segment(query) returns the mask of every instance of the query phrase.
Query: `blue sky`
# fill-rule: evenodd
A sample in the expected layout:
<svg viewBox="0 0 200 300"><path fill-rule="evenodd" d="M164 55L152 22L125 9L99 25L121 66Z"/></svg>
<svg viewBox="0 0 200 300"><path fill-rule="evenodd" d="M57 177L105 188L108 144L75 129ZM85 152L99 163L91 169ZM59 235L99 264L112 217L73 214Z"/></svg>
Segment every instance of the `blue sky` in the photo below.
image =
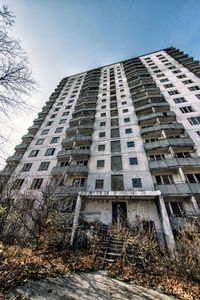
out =
<svg viewBox="0 0 200 300"><path fill-rule="evenodd" d="M104 65L147 53L171 46L176 46L200 60L200 23L199 19L200 7L200 0L80 0L4 0L17 17L13 35L21 40L22 44L30 59L35 76L40 85L39 92L27 101L35 105L35 109L27 114L22 113L16 117L12 117L8 130L8 140L5 146L6 151L12 154L14 146L20 142L20 137L25 134L32 121L36 117L36 113L44 104L58 83L63 77Z"/></svg>

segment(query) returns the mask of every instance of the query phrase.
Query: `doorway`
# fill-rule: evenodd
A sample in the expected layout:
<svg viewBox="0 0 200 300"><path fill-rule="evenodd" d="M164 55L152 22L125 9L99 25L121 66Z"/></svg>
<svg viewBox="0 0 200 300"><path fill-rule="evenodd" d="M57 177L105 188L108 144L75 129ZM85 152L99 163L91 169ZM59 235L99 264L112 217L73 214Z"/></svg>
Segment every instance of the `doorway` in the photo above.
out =
<svg viewBox="0 0 200 300"><path fill-rule="evenodd" d="M126 225L127 221L127 206L126 202L112 202L112 224L114 225L118 225L118 227L123 227L121 226Z"/></svg>

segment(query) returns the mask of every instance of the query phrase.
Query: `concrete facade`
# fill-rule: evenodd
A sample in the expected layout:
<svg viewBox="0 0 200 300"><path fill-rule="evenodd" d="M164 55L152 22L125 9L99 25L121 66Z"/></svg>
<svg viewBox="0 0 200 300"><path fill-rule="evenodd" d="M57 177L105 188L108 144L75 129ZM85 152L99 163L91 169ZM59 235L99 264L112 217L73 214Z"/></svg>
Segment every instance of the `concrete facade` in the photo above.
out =
<svg viewBox="0 0 200 300"><path fill-rule="evenodd" d="M19 184L17 188L22 193L28 190L37 194L53 181L62 178L62 182L56 191L64 196L73 193L79 194L79 202L76 209L77 217L81 214L89 222L97 220L112 226L116 202L123 207L129 223L134 227L139 220L153 223L160 241L166 243L170 252L174 247L174 240L179 226L177 220L188 220L199 215L200 190L200 66L198 62L181 51L172 47L124 61L64 78L59 84L28 131L26 135L22 137L23 143L15 147L16 153L7 159L7 164L1 175L8 179L16 176ZM79 219L75 218L74 227Z"/></svg>

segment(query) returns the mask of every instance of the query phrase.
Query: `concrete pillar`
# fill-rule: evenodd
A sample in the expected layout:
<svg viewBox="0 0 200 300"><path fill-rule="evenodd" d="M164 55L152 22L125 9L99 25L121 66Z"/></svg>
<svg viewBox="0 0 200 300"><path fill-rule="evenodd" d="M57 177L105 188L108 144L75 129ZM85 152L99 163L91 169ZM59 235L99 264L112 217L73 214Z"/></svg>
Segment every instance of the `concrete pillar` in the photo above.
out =
<svg viewBox="0 0 200 300"><path fill-rule="evenodd" d="M73 244L74 238L76 233L79 221L80 211L81 211L82 199L80 195L78 195L76 204L74 217L72 231L70 243L71 247Z"/></svg>
<svg viewBox="0 0 200 300"><path fill-rule="evenodd" d="M175 242L173 234L170 223L167 211L165 205L164 200L162 196L159 196L158 199L158 203L160 211L162 226L165 239L168 250L171 255L174 255L175 253Z"/></svg>
<svg viewBox="0 0 200 300"><path fill-rule="evenodd" d="M194 196L190 196L192 197L190 199L192 204L194 208L195 214L198 216L200 216L200 209Z"/></svg>

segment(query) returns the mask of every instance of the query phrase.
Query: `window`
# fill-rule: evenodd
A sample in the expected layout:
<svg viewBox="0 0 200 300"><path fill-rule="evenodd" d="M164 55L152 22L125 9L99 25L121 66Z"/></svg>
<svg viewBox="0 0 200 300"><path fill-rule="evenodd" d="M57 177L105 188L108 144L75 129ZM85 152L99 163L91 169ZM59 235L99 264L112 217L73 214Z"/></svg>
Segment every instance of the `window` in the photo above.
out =
<svg viewBox="0 0 200 300"><path fill-rule="evenodd" d="M195 132L200 136L200 131Z"/></svg>
<svg viewBox="0 0 200 300"><path fill-rule="evenodd" d="M161 79L160 82L163 82L161 83L166 82L170 80L167 78L163 78L165 79Z"/></svg>
<svg viewBox="0 0 200 300"><path fill-rule="evenodd" d="M111 141L111 152L121 152L121 146L120 141Z"/></svg>
<svg viewBox="0 0 200 300"><path fill-rule="evenodd" d="M165 203L167 211L169 216L176 216L181 217L185 215L185 213L181 202L167 202Z"/></svg>
<svg viewBox="0 0 200 300"><path fill-rule="evenodd" d="M57 103L57 106L61 106L63 103L64 102L61 102Z"/></svg>
<svg viewBox="0 0 200 300"><path fill-rule="evenodd" d="M68 166L69 165L69 161L62 161L60 164L61 167Z"/></svg>
<svg viewBox="0 0 200 300"><path fill-rule="evenodd" d="M33 189L40 189L41 186L43 181L43 178L35 178L35 180L34 178L30 188Z"/></svg>
<svg viewBox="0 0 200 300"><path fill-rule="evenodd" d="M177 68L174 66L172 66L167 69L171 70Z"/></svg>
<svg viewBox="0 0 200 300"><path fill-rule="evenodd" d="M199 86L191 86L193 87L189 87L187 88L191 91L200 90Z"/></svg>
<svg viewBox="0 0 200 300"><path fill-rule="evenodd" d="M163 86L166 88L172 88L173 86L173 84L167 84Z"/></svg>
<svg viewBox="0 0 200 300"><path fill-rule="evenodd" d="M100 122L100 126L106 126L106 122Z"/></svg>
<svg viewBox="0 0 200 300"><path fill-rule="evenodd" d="M110 112L111 117L112 116L117 116L118 114L118 110L116 109L112 110Z"/></svg>
<svg viewBox="0 0 200 300"><path fill-rule="evenodd" d="M174 95L179 94L178 90L172 90L174 91L169 91L168 94L170 95Z"/></svg>
<svg viewBox="0 0 200 300"><path fill-rule="evenodd" d="M123 113L127 113L128 111L128 109L123 109Z"/></svg>
<svg viewBox="0 0 200 300"><path fill-rule="evenodd" d="M125 123L130 122L130 118L124 118L124 121Z"/></svg>
<svg viewBox="0 0 200 300"><path fill-rule="evenodd" d="M165 159L165 156L163 154L160 154L156 155L150 155L149 157L150 161L159 161Z"/></svg>
<svg viewBox="0 0 200 300"><path fill-rule="evenodd" d="M60 109L61 108L56 108L52 111L59 111Z"/></svg>
<svg viewBox="0 0 200 300"><path fill-rule="evenodd" d="M125 98L125 95L121 95L121 98Z"/></svg>
<svg viewBox="0 0 200 300"><path fill-rule="evenodd" d="M106 109L106 105L102 105L104 106L101 106L101 109Z"/></svg>
<svg viewBox="0 0 200 300"><path fill-rule="evenodd" d="M198 173L194 173L196 174L185 174L186 177L189 183L200 183L200 174Z"/></svg>
<svg viewBox="0 0 200 300"><path fill-rule="evenodd" d="M69 114L69 112L65 112L61 115L64 116L70 115Z"/></svg>
<svg viewBox="0 0 200 300"><path fill-rule="evenodd" d="M191 80L186 80L181 82L186 85L189 84L193 83L193 81Z"/></svg>
<svg viewBox="0 0 200 300"><path fill-rule="evenodd" d="M138 187L142 187L141 178L133 178L132 180L132 184L133 188Z"/></svg>
<svg viewBox="0 0 200 300"><path fill-rule="evenodd" d="M102 145L98 145L98 151L104 151L105 149L105 145L103 143Z"/></svg>
<svg viewBox="0 0 200 300"><path fill-rule="evenodd" d="M42 130L41 135L45 135L48 134L49 130L50 129L44 129L46 130Z"/></svg>
<svg viewBox="0 0 200 300"><path fill-rule="evenodd" d="M163 65L167 66L172 64L171 63L166 63Z"/></svg>
<svg viewBox="0 0 200 300"><path fill-rule="evenodd" d="M38 139L36 143L36 145L42 145L44 141L44 139Z"/></svg>
<svg viewBox="0 0 200 300"><path fill-rule="evenodd" d="M104 162L106 161L102 160L97 160L97 168L104 168Z"/></svg>
<svg viewBox="0 0 200 300"><path fill-rule="evenodd" d="M119 132L119 128L114 128L116 129L111 129L111 138L119 137L120 136Z"/></svg>
<svg viewBox="0 0 200 300"><path fill-rule="evenodd" d="M55 150L55 148L50 148L46 150L45 155L46 156L50 156L54 154Z"/></svg>
<svg viewBox="0 0 200 300"><path fill-rule="evenodd" d="M112 127L120 125L119 124L119 119L117 118L111 119L111 123L110 121L111 127Z"/></svg>
<svg viewBox="0 0 200 300"><path fill-rule="evenodd" d="M200 99L200 94L196 94L195 96L199 99Z"/></svg>
<svg viewBox="0 0 200 300"><path fill-rule="evenodd" d="M123 175L111 175L111 190L116 191L124 190Z"/></svg>
<svg viewBox="0 0 200 300"><path fill-rule="evenodd" d="M105 117L106 115L106 113L101 113L101 117Z"/></svg>
<svg viewBox="0 0 200 300"><path fill-rule="evenodd" d="M165 74L163 73L156 75L158 79L159 78L165 76Z"/></svg>
<svg viewBox="0 0 200 300"><path fill-rule="evenodd" d="M180 103L187 102L184 97L178 97L180 98L175 98L173 99L176 104Z"/></svg>
<svg viewBox="0 0 200 300"><path fill-rule="evenodd" d="M190 158L191 156L189 152L178 152L180 153L176 153L175 156L178 158Z"/></svg>
<svg viewBox="0 0 200 300"><path fill-rule="evenodd" d="M71 105L69 105L65 107L65 109L69 109L73 106Z"/></svg>
<svg viewBox="0 0 200 300"><path fill-rule="evenodd" d="M128 103L125 101L124 101L120 104L125 105Z"/></svg>
<svg viewBox="0 0 200 300"><path fill-rule="evenodd" d="M16 179L13 184L13 187L11 188L16 189L20 189L22 187L24 180L25 179Z"/></svg>
<svg viewBox="0 0 200 300"><path fill-rule="evenodd" d="M193 112L193 110L191 106L184 106L186 107L181 107L180 109L182 113L188 113Z"/></svg>
<svg viewBox="0 0 200 300"><path fill-rule="evenodd" d="M128 148L133 147L135 147L135 145L134 141L129 141L128 143L127 141L127 146Z"/></svg>
<svg viewBox="0 0 200 300"><path fill-rule="evenodd" d="M176 70L171 72L174 74L176 74L182 72L180 70Z"/></svg>
<svg viewBox="0 0 200 300"><path fill-rule="evenodd" d="M120 89L120 92L124 92L124 89Z"/></svg>
<svg viewBox="0 0 200 300"><path fill-rule="evenodd" d="M177 78L180 79L188 77L184 74L180 75L178 75Z"/></svg>
<svg viewBox="0 0 200 300"><path fill-rule="evenodd" d="M163 176L158 175L156 177L155 175L156 182L158 185L169 184L174 184L174 181L172 175L161 175Z"/></svg>
<svg viewBox="0 0 200 300"><path fill-rule="evenodd" d="M57 129L56 127L55 133L59 133L62 132L62 131L64 127L58 127Z"/></svg>
<svg viewBox="0 0 200 300"><path fill-rule="evenodd" d="M55 118L57 115L58 114L53 114L49 117L51 118Z"/></svg>
<svg viewBox="0 0 200 300"><path fill-rule="evenodd" d="M76 178L78 179L74 179L73 182L73 186L84 186L85 184L85 178Z"/></svg>
<svg viewBox="0 0 200 300"><path fill-rule="evenodd" d="M41 162L41 163L39 167L38 171L44 171L48 170L48 168L50 164L50 162Z"/></svg>
<svg viewBox="0 0 200 300"><path fill-rule="evenodd" d="M137 157L132 157L130 158L129 159L129 164L132 165L138 165L138 162Z"/></svg>
<svg viewBox="0 0 200 300"><path fill-rule="evenodd" d="M39 152L39 150L32 150L29 155L29 157L36 157Z"/></svg>
<svg viewBox="0 0 200 300"><path fill-rule="evenodd" d="M103 189L104 184L104 180L102 179L96 179L95 185L95 189Z"/></svg>
<svg viewBox="0 0 200 300"><path fill-rule="evenodd" d="M51 143L57 143L59 141L59 137L53 137L50 142Z"/></svg>
<svg viewBox="0 0 200 300"><path fill-rule="evenodd" d="M66 123L67 119L61 119L59 122L59 124L63 124Z"/></svg>
<svg viewBox="0 0 200 300"><path fill-rule="evenodd" d="M51 126L53 123L53 121L50 121L46 123L46 126Z"/></svg>
<svg viewBox="0 0 200 300"><path fill-rule="evenodd" d="M99 135L99 137L105 137L105 132L100 132Z"/></svg>
<svg viewBox="0 0 200 300"><path fill-rule="evenodd" d="M125 128L125 133L128 134L132 133L132 129L130 128L126 129Z"/></svg>
<svg viewBox="0 0 200 300"><path fill-rule="evenodd" d="M73 100L69 100L68 103L73 103L75 101ZM76 96L72 96L70 97L74 97Z"/></svg>
<svg viewBox="0 0 200 300"><path fill-rule="evenodd" d="M21 172L28 172L30 169L32 165L32 163L25 163L22 168Z"/></svg>
<svg viewBox="0 0 200 300"><path fill-rule="evenodd" d="M114 171L118 170L122 170L122 157L120 156L111 156L111 170L115 170Z"/></svg>
<svg viewBox="0 0 200 300"><path fill-rule="evenodd" d="M189 118L188 120L191 125L196 125L200 124L200 117L191 117L193 118Z"/></svg>

